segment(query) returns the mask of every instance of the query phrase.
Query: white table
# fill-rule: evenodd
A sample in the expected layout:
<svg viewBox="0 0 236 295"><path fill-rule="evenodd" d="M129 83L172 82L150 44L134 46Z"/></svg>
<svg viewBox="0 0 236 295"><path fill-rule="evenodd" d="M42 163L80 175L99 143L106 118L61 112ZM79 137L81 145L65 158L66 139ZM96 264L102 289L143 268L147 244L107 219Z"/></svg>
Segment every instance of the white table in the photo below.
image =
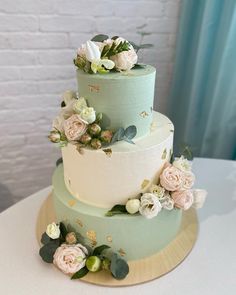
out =
<svg viewBox="0 0 236 295"><path fill-rule="evenodd" d="M143 284L130 287L118 288L107 288L84 283L80 281L73 281L49 264L44 263L38 255L38 246L35 236L35 224L39 208L52 187L46 188L23 200L0 214L0 294L9 295L32 295L37 294L41 295L94 294L98 295L115 294L135 294L186 295L202 295L206 294L221 295L236 294L236 162L220 160L215 160L196 158L193 167L197 180L196 187L206 188L209 194L204 207L199 212L200 231L196 245L186 260L170 273L156 280Z"/></svg>

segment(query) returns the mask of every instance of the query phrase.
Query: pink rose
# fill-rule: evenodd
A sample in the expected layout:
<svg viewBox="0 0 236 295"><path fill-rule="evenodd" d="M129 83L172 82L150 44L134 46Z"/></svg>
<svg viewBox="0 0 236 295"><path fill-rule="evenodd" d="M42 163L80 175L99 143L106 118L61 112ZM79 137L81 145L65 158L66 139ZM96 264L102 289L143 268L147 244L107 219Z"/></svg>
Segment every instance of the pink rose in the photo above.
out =
<svg viewBox="0 0 236 295"><path fill-rule="evenodd" d="M171 191L181 190L183 183L183 172L173 166L167 166L163 171L161 175L160 176L160 183L166 190Z"/></svg>
<svg viewBox="0 0 236 295"><path fill-rule="evenodd" d="M176 191L171 194L171 196L174 201L175 208L176 207L185 210L187 210L192 206L194 198L192 192L188 190L183 190L185 191Z"/></svg>
<svg viewBox="0 0 236 295"><path fill-rule="evenodd" d="M188 190L192 188L193 184L194 184L195 178L194 174L190 171L186 172L184 172L183 175L183 184L182 189L184 189Z"/></svg>
<svg viewBox="0 0 236 295"><path fill-rule="evenodd" d="M58 247L54 255L54 259L53 262L60 270L66 274L73 274L75 273L85 266L86 259L85 259L88 254L88 252L86 248L80 244L72 245L63 244L59 247Z"/></svg>
<svg viewBox="0 0 236 295"><path fill-rule="evenodd" d="M130 49L127 51L123 51L115 55L110 57L110 58L115 64L115 68L118 70L122 71L130 70L137 62L138 57L132 45L130 45Z"/></svg>
<svg viewBox="0 0 236 295"><path fill-rule="evenodd" d="M68 140L71 141L77 140L86 132L87 128L87 124L86 122L82 120L78 114L74 114L64 122L64 128L65 134Z"/></svg>

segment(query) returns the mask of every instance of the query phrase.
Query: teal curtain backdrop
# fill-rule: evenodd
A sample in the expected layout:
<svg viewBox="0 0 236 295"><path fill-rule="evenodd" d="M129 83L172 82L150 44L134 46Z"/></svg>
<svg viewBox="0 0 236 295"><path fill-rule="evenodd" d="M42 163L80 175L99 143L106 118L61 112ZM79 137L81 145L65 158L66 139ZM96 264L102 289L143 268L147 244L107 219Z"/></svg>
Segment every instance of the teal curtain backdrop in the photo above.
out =
<svg viewBox="0 0 236 295"><path fill-rule="evenodd" d="M168 112L170 117L175 125L175 152L179 152L181 145L187 144L191 146L194 156L211 157L215 158L236 159L236 0L184 0L182 3L181 14L177 42L176 61L171 92L169 99Z"/></svg>

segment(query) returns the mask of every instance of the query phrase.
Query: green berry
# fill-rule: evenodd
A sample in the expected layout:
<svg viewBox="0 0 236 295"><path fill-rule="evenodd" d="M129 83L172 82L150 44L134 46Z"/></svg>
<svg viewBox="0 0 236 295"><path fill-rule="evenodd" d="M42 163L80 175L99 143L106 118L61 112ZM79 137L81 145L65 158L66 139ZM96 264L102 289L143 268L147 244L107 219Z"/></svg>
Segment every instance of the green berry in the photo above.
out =
<svg viewBox="0 0 236 295"><path fill-rule="evenodd" d="M101 259L99 257L95 256L91 256L87 258L86 262L86 266L88 270L92 272L96 272L100 270L101 268Z"/></svg>

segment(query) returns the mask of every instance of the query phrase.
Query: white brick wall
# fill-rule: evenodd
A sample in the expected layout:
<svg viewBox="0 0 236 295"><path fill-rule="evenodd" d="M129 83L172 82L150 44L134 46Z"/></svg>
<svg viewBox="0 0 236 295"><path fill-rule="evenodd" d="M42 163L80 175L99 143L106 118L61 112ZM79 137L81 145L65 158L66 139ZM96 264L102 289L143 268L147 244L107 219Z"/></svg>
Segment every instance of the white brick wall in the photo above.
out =
<svg viewBox="0 0 236 295"><path fill-rule="evenodd" d="M128 39L138 42L140 37L137 33L137 27L146 24L143 30L151 34L145 36L143 42L154 43L154 48L140 53L140 60L153 65L157 68L156 98L155 103L156 109L165 112L166 102L172 72L176 32L180 5L178 0L69 0L0 0L0 132L1 136L0 153L0 209L50 184L52 172L56 161L60 153L46 138L52 119L57 112L60 102L60 95L64 90L76 88L75 71L72 60L79 45L97 33L106 33L112 35L121 35Z"/></svg>

